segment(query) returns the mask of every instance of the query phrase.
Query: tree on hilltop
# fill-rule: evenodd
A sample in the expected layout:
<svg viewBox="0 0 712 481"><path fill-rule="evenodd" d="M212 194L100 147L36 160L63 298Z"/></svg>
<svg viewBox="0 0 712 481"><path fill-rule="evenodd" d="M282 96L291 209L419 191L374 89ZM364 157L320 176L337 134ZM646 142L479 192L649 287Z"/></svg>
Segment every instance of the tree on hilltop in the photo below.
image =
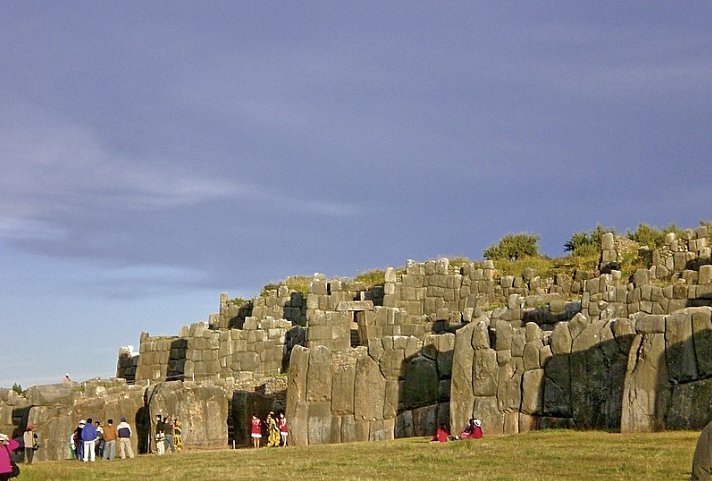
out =
<svg viewBox="0 0 712 481"><path fill-rule="evenodd" d="M539 250L538 243L540 236L534 234L522 233L516 234L507 234L496 244L494 244L484 250L483 254L486 259L493 260L518 260L524 257L532 257L539 256Z"/></svg>

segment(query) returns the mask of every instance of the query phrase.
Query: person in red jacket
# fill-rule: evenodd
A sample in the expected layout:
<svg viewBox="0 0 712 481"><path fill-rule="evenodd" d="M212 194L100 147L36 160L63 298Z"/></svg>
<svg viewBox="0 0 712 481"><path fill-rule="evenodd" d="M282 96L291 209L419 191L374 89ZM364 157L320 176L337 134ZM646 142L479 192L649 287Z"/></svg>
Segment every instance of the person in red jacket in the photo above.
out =
<svg viewBox="0 0 712 481"><path fill-rule="evenodd" d="M0 433L0 481L8 481L13 473L14 466L11 460L12 453L20 448L20 443L13 439L9 439L7 435Z"/></svg>
<svg viewBox="0 0 712 481"><path fill-rule="evenodd" d="M262 436L262 428L260 419L253 413L250 429L253 446L255 448L259 448Z"/></svg>
<svg viewBox="0 0 712 481"><path fill-rule="evenodd" d="M284 413L280 413L278 421L278 425L282 442L281 443L282 447L286 447L287 445L288 431L288 427L286 419Z"/></svg>
<svg viewBox="0 0 712 481"><path fill-rule="evenodd" d="M479 439L483 437L483 433L480 420L472 417L469 421L468 425L463 432L459 435L459 439Z"/></svg>
<svg viewBox="0 0 712 481"><path fill-rule="evenodd" d="M449 439L449 432L445 424L441 423L437 429L431 441L432 442L447 442Z"/></svg>

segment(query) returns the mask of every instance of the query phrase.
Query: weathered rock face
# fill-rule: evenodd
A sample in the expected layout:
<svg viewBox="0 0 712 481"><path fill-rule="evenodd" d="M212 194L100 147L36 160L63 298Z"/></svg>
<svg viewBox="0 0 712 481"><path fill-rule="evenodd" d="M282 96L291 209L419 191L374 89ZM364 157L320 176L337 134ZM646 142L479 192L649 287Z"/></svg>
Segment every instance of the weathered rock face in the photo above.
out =
<svg viewBox="0 0 712 481"><path fill-rule="evenodd" d="M132 425L136 434L133 439L134 449L139 452L140 432L145 431L143 412L144 386L128 386L124 380L114 380L100 381L96 380L82 384L68 383L29 387L25 397L21 397L12 392L0 393L0 413L12 412L12 426L8 426L6 414L0 424L0 431L10 433L15 437L19 437L27 424L32 423L39 438L40 449L36 452L35 457L39 461L51 459L66 459L70 457L69 440L80 419L90 418L104 422L112 418L116 426L121 417L126 417Z"/></svg>
<svg viewBox="0 0 712 481"><path fill-rule="evenodd" d="M393 336L369 340L369 346L332 353L322 345L311 349L295 348L290 362L287 403L287 416L291 421L292 442L297 445L392 439L397 436L431 435L437 422L446 422L449 415L450 378L454 361L452 354L456 337L452 334L428 335L423 341L413 337Z"/></svg>
<svg viewBox="0 0 712 481"><path fill-rule="evenodd" d="M542 427L569 427L650 431L666 428L700 428L710 419L710 378L701 376L712 354L708 347L712 309L708 307L686 308L668 316L643 314L618 320L591 320L578 313L570 322L560 322L550 334L533 326L516 327L500 320L492 329L485 320L477 321L457 331L453 364L450 425L457 429L473 415L482 419L485 430L492 433L510 433ZM494 341L491 349L484 332L488 329ZM521 348L522 331L525 342Z"/></svg>
<svg viewBox="0 0 712 481"><path fill-rule="evenodd" d="M225 386L209 385L198 385L192 382L173 381L149 386L146 391L146 404L150 414L152 433L155 428L155 415L160 414L174 418L178 418L182 424L182 432L186 447L207 448L223 448L227 447L228 431L228 406L232 399L232 391Z"/></svg>
<svg viewBox="0 0 712 481"><path fill-rule="evenodd" d="M95 380L80 384L72 383L57 385L35 386L28 390L26 398L8 390L0 390L0 432L12 433L13 437L20 437L26 425L31 422L39 436L40 448L36 454L36 460L69 459L69 440L80 419L100 420L104 423L111 418L116 426L122 417L126 417L133 430L132 442L135 453L145 453L154 449L155 413L181 420L185 449L225 448L234 440L236 445L249 445L249 419L254 412L264 419L269 411L283 411L285 407L286 378L271 378L239 384L225 380L208 381L201 383L175 381L155 384L129 385L123 380Z"/></svg>

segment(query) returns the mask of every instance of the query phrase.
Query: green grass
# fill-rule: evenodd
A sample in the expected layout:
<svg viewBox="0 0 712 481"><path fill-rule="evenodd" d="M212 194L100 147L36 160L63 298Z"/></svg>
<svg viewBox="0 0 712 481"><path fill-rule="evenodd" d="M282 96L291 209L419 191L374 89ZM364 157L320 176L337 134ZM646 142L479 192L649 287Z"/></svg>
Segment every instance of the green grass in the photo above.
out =
<svg viewBox="0 0 712 481"><path fill-rule="evenodd" d="M154 455L140 456L134 460L98 461L92 465L72 461L39 462L24 468L19 479L29 481L44 480L65 481L134 481L138 479L153 479L163 481L210 481L274 479L293 481L337 480L342 481L424 481L493 480L560 481L687 480L698 432L675 432L648 434L617 434L598 432L555 431L551 430L504 436L492 436L477 440L434 444L423 438L402 439L397 441L314 446L299 448L273 448L186 452L159 457Z"/></svg>

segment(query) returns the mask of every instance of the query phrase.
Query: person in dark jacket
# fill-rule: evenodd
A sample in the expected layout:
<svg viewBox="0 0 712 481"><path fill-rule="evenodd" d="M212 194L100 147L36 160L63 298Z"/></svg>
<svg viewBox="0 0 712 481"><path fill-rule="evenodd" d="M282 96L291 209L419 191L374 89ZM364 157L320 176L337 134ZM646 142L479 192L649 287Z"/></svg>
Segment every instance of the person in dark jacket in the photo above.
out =
<svg viewBox="0 0 712 481"><path fill-rule="evenodd" d="M691 481L707 481L712 473L712 422L709 422L704 428L699 436L693 458L692 467Z"/></svg>
<svg viewBox="0 0 712 481"><path fill-rule="evenodd" d="M84 427L81 433L81 439L83 443L84 452L83 453L83 462L95 462L95 447L97 435L97 432L91 418L88 418Z"/></svg>
<svg viewBox="0 0 712 481"><path fill-rule="evenodd" d="M117 427L117 434L119 443L119 447L120 455L121 459L125 459L127 454L130 459L134 459L134 454L132 449L131 442L132 430L125 417L122 417Z"/></svg>

